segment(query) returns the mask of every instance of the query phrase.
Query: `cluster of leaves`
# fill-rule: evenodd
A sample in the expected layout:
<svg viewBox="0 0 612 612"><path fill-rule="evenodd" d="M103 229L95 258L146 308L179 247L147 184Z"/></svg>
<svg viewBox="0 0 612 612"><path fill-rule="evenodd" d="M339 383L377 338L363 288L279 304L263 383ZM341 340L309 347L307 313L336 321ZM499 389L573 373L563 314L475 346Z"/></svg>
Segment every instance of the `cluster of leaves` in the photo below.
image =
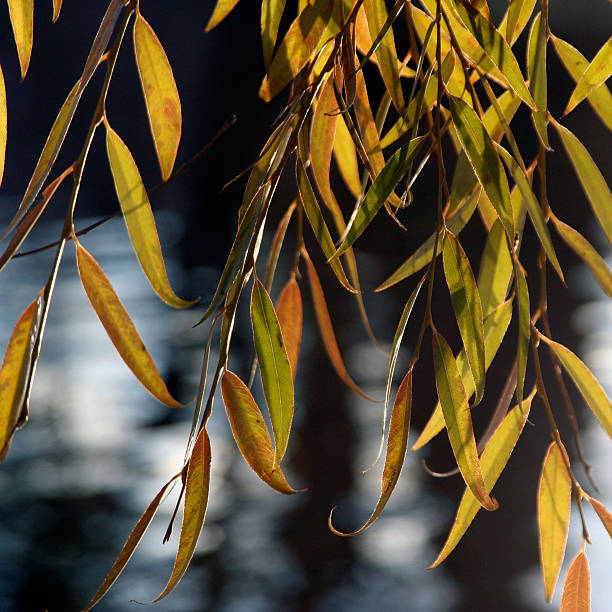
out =
<svg viewBox="0 0 612 612"><path fill-rule="evenodd" d="M546 52L551 46L576 83L564 113L587 101L607 128L612 130L612 98L604 82L612 73L612 41L608 41L589 63L578 50L549 32L547 0L536 13L535 0L512 0L499 26L493 23L486 0L421 0L420 8L399 0L389 9L384 0L297 0L297 17L280 33L286 0L263 0L260 15L265 74L258 95L267 102L289 87L288 102L249 173L233 243L215 293L201 321L212 318L184 464L149 504L86 611L96 604L120 575L169 490L180 478L184 510L175 566L158 602L176 587L189 565L204 522L209 490L211 450L206 427L219 385L237 447L255 473L275 491L295 494L280 468L290 437L302 326L301 272L305 269L317 322L333 369L349 388L367 398L345 368L319 276L306 247L309 231L341 286L354 296L366 330L373 337L362 298L353 245L383 209L401 229L415 203L410 189L427 163L437 165L437 220L431 236L376 290L384 290L417 273L422 274L402 312L392 343L384 401L381 452L387 442L380 497L367 523L351 534L338 532L329 516L329 528L338 535L360 534L379 517L400 476L408 444L413 376L425 337L431 336L438 402L412 450L420 449L444 429L466 487L448 538L432 567L442 562L456 546L481 507L491 511L499 506L491 493L527 421L532 401L538 394L547 415L552 441L544 458L537 496L540 554L547 601L551 598L564 556L572 496L582 520L584 543L567 573L561 610L589 610L589 577L584 545L589 539L581 502L588 500L612 537L612 514L580 486L564 448L548 398L540 362L544 346L555 365L556 383L565 389L565 371L607 433L612 437L612 404L595 377L573 352L553 340L547 314L546 283L548 263L563 282L549 226L588 266L604 291L612 298L612 274L592 244L555 215L547 200L546 173L550 125L555 129L603 232L612 244L612 193L582 142L547 111ZM79 242L73 216L93 134L102 126L118 200L136 256L153 289L164 302L180 309L194 304L179 298L170 287L148 195L133 157L106 117L105 101L119 49L132 22L135 57L163 183L171 180L181 133L181 108L177 88L163 47L134 0L111 0L80 76L57 115L19 208L3 237L13 234L0 259L1 270L17 253L61 183L70 175L74 183L47 283L16 324L0 372L0 455L5 457L15 431L27 422L29 397L59 266L67 242L74 241L80 278L90 302L122 358L145 388L164 404L178 408L102 268ZM518 320L515 362L484 434L476 444L470 412L484 397L486 373L507 332L513 314ZM82 151L73 164L48 181L82 95L100 65L107 70ZM249 385L226 367L238 304L249 288L255 360ZM260 247L277 186L288 164L294 164L297 192L277 227L261 280L257 271ZM439 254L462 345L455 353L435 325L431 306ZM426 306L409 364L394 399L387 429L387 416L397 358L411 312L421 293ZM32 46L33 0L8 0L21 71L25 77ZM540 243L538 299L530 293L519 253L527 216ZM510 124L520 105L529 108L540 151L526 164ZM269 295L287 230L294 218L296 239L290 273L275 307ZM477 277L458 237L466 224L480 222L488 229ZM349 215L342 210L330 180L332 158L355 205ZM6 96L0 71L0 171L4 165L7 125ZM249 387L259 369L272 435ZM239 0L218 0L206 30L213 28L231 12ZM402 17L410 40L405 58L398 57L393 29ZM524 29L527 39L526 80L512 48ZM209 355L220 320L219 357L208 386ZM385 89L374 113L369 96L373 83ZM528 360L532 362L536 380L530 392L525 389ZM54 20L59 16L62 1L54 1ZM531 186L537 172L538 194Z"/></svg>

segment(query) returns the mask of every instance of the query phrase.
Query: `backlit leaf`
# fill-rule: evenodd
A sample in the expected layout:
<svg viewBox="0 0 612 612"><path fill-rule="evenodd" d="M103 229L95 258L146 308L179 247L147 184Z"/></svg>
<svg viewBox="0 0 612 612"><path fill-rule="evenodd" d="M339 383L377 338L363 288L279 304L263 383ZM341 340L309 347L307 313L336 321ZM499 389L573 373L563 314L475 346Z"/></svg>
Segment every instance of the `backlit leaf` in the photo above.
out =
<svg viewBox="0 0 612 612"><path fill-rule="evenodd" d="M4 459L8 451L10 443L19 419L32 360L32 352L38 331L42 302L42 297L40 296L32 302L21 316L11 334L0 372L0 461Z"/></svg>
<svg viewBox="0 0 612 612"><path fill-rule="evenodd" d="M500 221L496 220L488 234L484 249L480 261L480 266L478 278L478 290L481 300L484 319L503 302L507 294L512 275L512 262L508 251L506 237Z"/></svg>
<svg viewBox="0 0 612 612"><path fill-rule="evenodd" d="M184 511L178 548L173 569L167 584L161 593L151 603L159 601L173 591L184 575L192 558L204 523L208 500L210 480L211 451L209 437L207 431L203 428L196 439L188 465L185 486L185 492Z"/></svg>
<svg viewBox="0 0 612 612"><path fill-rule="evenodd" d="M571 495L571 480L562 455L567 453L554 442L549 446L544 459L538 487L537 506L540 558L547 602L551 600L564 555L569 524Z"/></svg>
<svg viewBox="0 0 612 612"><path fill-rule="evenodd" d="M156 226L146 190L144 186L137 166L128 148L118 135L107 124L106 146L116 192L132 244L141 266L151 285L160 298L169 305L179 308L191 306L196 301L184 301L177 296L170 286L163 258Z"/></svg>
<svg viewBox="0 0 612 612"><path fill-rule="evenodd" d="M581 360L571 351L564 346L547 338L540 334L540 338L553 349L554 352L561 362L564 368L570 376L586 402L610 437L612 437L612 404L602 387L595 377Z"/></svg>
<svg viewBox="0 0 612 612"><path fill-rule="evenodd" d="M610 243L612 244L612 207L612 195L610 189L597 166L584 146L573 133L559 123L554 122L565 149L570 159L586 195L600 224Z"/></svg>
<svg viewBox="0 0 612 612"><path fill-rule="evenodd" d="M485 488L475 441L470 411L467 398L458 368L451 350L445 340L439 333L434 331L433 336L433 345L436 385L449 438L454 455L464 480L480 504L489 511L498 509L498 504L496 500L490 497Z"/></svg>
<svg viewBox="0 0 612 612"><path fill-rule="evenodd" d="M4 169L7 139L7 105L5 84L1 65L0 68L0 185L2 181Z"/></svg>
<svg viewBox="0 0 612 612"><path fill-rule="evenodd" d="M584 549L574 558L568 570L564 585L561 603L560 612L591 612L590 589L590 576L588 562Z"/></svg>
<svg viewBox="0 0 612 612"><path fill-rule="evenodd" d="M56 22L59 17L61 10L62 4L62 0L53 0L53 22Z"/></svg>
<svg viewBox="0 0 612 612"><path fill-rule="evenodd" d="M526 422L530 409L532 396L524 400L521 408L517 405L509 412L494 433L485 448L480 459L483 478L486 491L490 493L506 465ZM451 529L442 550L429 568L437 567L452 552L466 532L481 506L470 489L466 487L462 497Z"/></svg>
<svg viewBox="0 0 612 612"><path fill-rule="evenodd" d="M162 45L148 22L139 13L134 24L134 47L139 76L145 100L149 122L161 171L162 178L165 182L171 175L180 141L182 124L180 99L170 64Z"/></svg>
<svg viewBox="0 0 612 612"><path fill-rule="evenodd" d="M277 303L276 312L278 320L282 333L288 358L291 366L292 375L294 380L297 372L298 359L302 332L302 300L299 286L295 278L291 278L282 290Z"/></svg>
<svg viewBox="0 0 612 612"><path fill-rule="evenodd" d="M356 72L356 97L354 103L354 109L360 136L366 153L373 170L376 175L381 171L385 164L384 158L378 132L370 104L363 71Z"/></svg>
<svg viewBox="0 0 612 612"><path fill-rule="evenodd" d="M226 369L221 382L223 398L231 428L236 442L241 453L254 472L268 485L279 492L285 494L289 494L297 492L287 483L279 465L275 462L275 455L271 440L262 414L249 390L239 377L230 371Z"/></svg>
<svg viewBox="0 0 612 612"><path fill-rule="evenodd" d="M206 32L208 32L218 25L234 8L240 0L217 0L213 13L206 27Z"/></svg>
<svg viewBox="0 0 612 612"><path fill-rule="evenodd" d="M546 62L547 36L546 25L540 12L533 20L529 36L527 54L527 61L529 84L529 89L533 97L537 109L531 111L532 119L538 135L544 146L549 150L546 118L547 106L547 85Z"/></svg>
<svg viewBox="0 0 612 612"><path fill-rule="evenodd" d="M276 452L275 464L280 463L287 446L293 415L294 396L291 366L287 354L282 332L271 300L262 283L255 276L252 294L251 305L251 316L255 347L260 369L264 393L268 406L274 435Z"/></svg>
<svg viewBox="0 0 612 612"><path fill-rule="evenodd" d="M30 62L33 40L33 0L7 0L12 27L20 64L22 80L25 76Z"/></svg>
<svg viewBox="0 0 612 612"><path fill-rule="evenodd" d="M597 53L579 79L564 112L565 115L570 112L595 89L606 81L612 74L612 37L610 37Z"/></svg>
<svg viewBox="0 0 612 612"><path fill-rule="evenodd" d="M478 404L482 398L485 385L485 361L483 315L481 302L476 283L468 258L456 237L448 231L445 236L443 247L443 263L446 280L448 286L455 315L474 381L476 392L474 403Z"/></svg>
<svg viewBox="0 0 612 612"><path fill-rule="evenodd" d="M516 389L518 402L523 402L524 386L528 356L530 335L531 331L530 302L528 288L524 272L521 266L517 261L513 259L514 272L515 276L515 286L517 297L518 321L517 360L517 385Z"/></svg>
<svg viewBox="0 0 612 612"><path fill-rule="evenodd" d="M522 32L530 18L536 4L536 0L510 0L508 10L498 28L500 32L508 42L511 47ZM514 29L511 25L514 24Z"/></svg>
<svg viewBox="0 0 612 612"><path fill-rule="evenodd" d="M602 504L597 500L589 496L587 498L589 502L597 514L609 535L612 539L612 513Z"/></svg>
<svg viewBox="0 0 612 612"><path fill-rule="evenodd" d="M261 15L261 29L262 47L265 66L268 67L273 54L276 43L280 22L285 6L286 0L265 0L262 2Z"/></svg>
<svg viewBox="0 0 612 612"><path fill-rule="evenodd" d="M86 293L97 315L114 345L124 361L147 390L162 403L172 407L181 406L170 394L153 361L146 349L135 327L108 279L99 265L80 243L76 242L79 274Z"/></svg>
<svg viewBox="0 0 612 612"><path fill-rule="evenodd" d="M359 174L359 168L355 146L351 138L344 119L342 117L337 123L333 149L334 156L341 175L347 187L355 198L359 197L361 193L361 180Z"/></svg>

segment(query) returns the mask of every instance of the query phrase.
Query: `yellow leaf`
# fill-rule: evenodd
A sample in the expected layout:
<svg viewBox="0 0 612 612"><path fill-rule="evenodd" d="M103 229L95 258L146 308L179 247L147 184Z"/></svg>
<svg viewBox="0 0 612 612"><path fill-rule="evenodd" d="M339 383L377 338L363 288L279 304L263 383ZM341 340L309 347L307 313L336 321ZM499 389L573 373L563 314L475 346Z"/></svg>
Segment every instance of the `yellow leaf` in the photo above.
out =
<svg viewBox="0 0 612 612"><path fill-rule="evenodd" d="M181 135L181 104L171 67L162 45L148 22L138 13L133 29L135 54L140 80L145 100L149 122L161 171L162 178L165 182L171 176Z"/></svg>
<svg viewBox="0 0 612 612"><path fill-rule="evenodd" d="M589 502L597 514L601 521L611 538L612 538L612 513L602 504L597 500L589 496L586 496Z"/></svg>
<svg viewBox="0 0 612 612"><path fill-rule="evenodd" d="M7 138L7 105L5 84L1 65L0 67L0 184L2 183L5 161Z"/></svg>
<svg viewBox="0 0 612 612"><path fill-rule="evenodd" d="M568 570L564 586L560 610L559 612L591 612L590 589L590 578L588 562L584 549L574 558Z"/></svg>
<svg viewBox="0 0 612 612"><path fill-rule="evenodd" d="M32 352L38 331L41 311L42 299L40 296L32 302L19 319L11 335L0 371L0 461L4 459L7 453L19 419L24 397L25 388L31 368Z"/></svg>
<svg viewBox="0 0 612 612"><path fill-rule="evenodd" d="M212 15L206 27L205 31L208 32L218 25L233 9L237 4L240 0L218 0Z"/></svg>
<svg viewBox="0 0 612 612"><path fill-rule="evenodd" d="M53 0L53 17L52 19L54 23L56 22L59 17L61 10L62 4L62 0Z"/></svg>
<svg viewBox="0 0 612 612"><path fill-rule="evenodd" d="M478 280L478 287L485 319L492 312L503 302L507 294L513 270L510 256L507 247L506 237L500 221L496 220L490 230L481 256Z"/></svg>
<svg viewBox="0 0 612 612"><path fill-rule="evenodd" d="M184 512L177 553L173 569L167 585L160 594L150 603L155 603L168 595L178 584L186 572L193 555L204 523L209 493L211 453L209 438L206 429L202 429L197 438L189 462L185 484L185 491Z"/></svg>
<svg viewBox="0 0 612 612"><path fill-rule="evenodd" d="M291 278L284 287L278 299L276 309L278 320L282 333L289 360L291 365L292 374L294 381L296 375L302 331L302 300L300 290L295 278Z"/></svg>
<svg viewBox="0 0 612 612"><path fill-rule="evenodd" d="M536 4L536 0L510 0L508 9L498 29L501 35L506 39L511 47L522 32L530 18Z"/></svg>
<svg viewBox="0 0 612 612"><path fill-rule="evenodd" d="M106 139L107 151L116 190L131 241L141 266L151 285L160 298L169 305L179 308L191 306L196 301L185 301L176 296L169 283L154 218L146 191L136 164L129 150L122 140L107 124L107 135Z"/></svg>
<svg viewBox="0 0 612 612"><path fill-rule="evenodd" d="M277 491L284 494L291 494L296 492L287 482L280 468L275 462L275 454L267 427L261 412L248 388L238 376L227 369L223 376L221 384L224 403L234 438L242 455L253 470L264 482Z"/></svg>
<svg viewBox="0 0 612 612"><path fill-rule="evenodd" d="M540 558L547 602L551 600L564 555L569 524L571 496L571 480L564 461L563 455L567 456L564 448L560 448L554 441L549 446L544 459L538 487L537 502L537 516L538 522Z"/></svg>
<svg viewBox="0 0 612 612"><path fill-rule="evenodd" d="M263 0L261 11L261 28L262 48L264 57L264 61L266 68L268 67L275 47L280 23L285 6L286 0Z"/></svg>
<svg viewBox="0 0 612 612"><path fill-rule="evenodd" d="M30 62L33 40L33 0L7 0L12 27L20 64L22 80L25 76Z"/></svg>
<svg viewBox="0 0 612 612"><path fill-rule="evenodd" d="M182 406L170 394L153 361L146 349L134 325L101 267L79 242L75 240L77 251L77 261L79 273L84 289L93 308L121 357L137 378L149 392L161 402L172 407L178 407Z"/></svg>
<svg viewBox="0 0 612 612"><path fill-rule="evenodd" d="M337 123L333 149L334 156L341 175L347 187L353 196L357 199L361 194L361 182L357 157L355 146L350 136L348 129L344 120L341 115L341 119Z"/></svg>

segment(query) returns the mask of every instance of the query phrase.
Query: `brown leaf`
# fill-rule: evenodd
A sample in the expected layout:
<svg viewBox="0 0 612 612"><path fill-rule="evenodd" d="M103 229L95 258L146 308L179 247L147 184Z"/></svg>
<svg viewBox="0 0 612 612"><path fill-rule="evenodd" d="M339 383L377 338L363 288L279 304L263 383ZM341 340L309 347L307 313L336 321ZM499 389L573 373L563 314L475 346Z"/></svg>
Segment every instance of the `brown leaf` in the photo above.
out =
<svg viewBox="0 0 612 612"><path fill-rule="evenodd" d="M276 309L278 320L282 333L294 380L296 375L302 331L302 300L300 290L295 278L291 278L282 290L277 303Z"/></svg>
<svg viewBox="0 0 612 612"><path fill-rule="evenodd" d="M591 612L590 591L590 578L588 562L584 549L574 559L569 567L564 586L560 610L559 612Z"/></svg>

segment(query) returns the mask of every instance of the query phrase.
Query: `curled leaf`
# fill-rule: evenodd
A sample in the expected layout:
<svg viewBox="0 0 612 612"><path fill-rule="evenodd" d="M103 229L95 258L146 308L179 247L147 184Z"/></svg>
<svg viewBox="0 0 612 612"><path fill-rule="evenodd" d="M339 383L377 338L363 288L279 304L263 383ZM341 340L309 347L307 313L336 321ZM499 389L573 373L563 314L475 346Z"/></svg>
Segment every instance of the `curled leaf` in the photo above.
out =
<svg viewBox="0 0 612 612"><path fill-rule="evenodd" d="M560 612L591 612L590 589L590 577L588 561L585 553L583 549L573 560L569 568L564 585L561 603Z"/></svg>
<svg viewBox="0 0 612 612"><path fill-rule="evenodd" d="M7 0L12 28L18 54L21 71L21 79L25 77L30 61L33 42L33 0Z"/></svg>
<svg viewBox="0 0 612 612"><path fill-rule="evenodd" d="M282 290L277 302L276 313L283 337L285 346L291 367L292 376L295 381L302 331L302 300L299 286L295 278L291 278Z"/></svg>

